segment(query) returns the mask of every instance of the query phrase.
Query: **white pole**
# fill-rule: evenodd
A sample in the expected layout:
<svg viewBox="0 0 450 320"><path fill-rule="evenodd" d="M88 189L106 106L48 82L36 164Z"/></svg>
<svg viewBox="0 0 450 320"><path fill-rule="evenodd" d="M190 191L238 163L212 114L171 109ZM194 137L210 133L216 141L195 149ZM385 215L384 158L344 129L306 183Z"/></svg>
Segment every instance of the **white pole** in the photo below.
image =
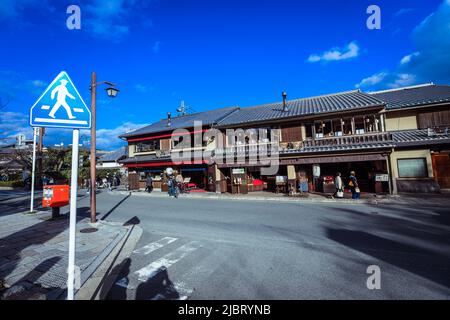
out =
<svg viewBox="0 0 450 320"><path fill-rule="evenodd" d="M79 143L79 129L73 129L72 156L71 179L70 204L70 216L69 239L69 252L68 267L67 300L74 300L74 293L75 271L75 238L77 203L77 189L78 165Z"/></svg>
<svg viewBox="0 0 450 320"><path fill-rule="evenodd" d="M38 128L34 127L33 140L33 147L32 166L32 172L31 191L31 197L30 212L33 212L34 208L34 199L35 179L35 172L36 152L36 140L37 132Z"/></svg>

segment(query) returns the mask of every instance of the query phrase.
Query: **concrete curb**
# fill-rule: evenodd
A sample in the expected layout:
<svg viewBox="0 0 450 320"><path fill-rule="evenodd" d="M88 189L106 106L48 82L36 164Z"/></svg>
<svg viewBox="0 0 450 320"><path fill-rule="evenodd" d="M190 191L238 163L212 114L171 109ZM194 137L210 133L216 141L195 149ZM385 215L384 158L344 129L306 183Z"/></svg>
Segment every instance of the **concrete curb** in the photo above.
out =
<svg viewBox="0 0 450 320"><path fill-rule="evenodd" d="M356 205L359 204L376 204L380 201L385 201L388 199L362 199L358 200L346 199L335 199L299 198L292 198L266 197L238 196L228 196L209 194L204 194L200 195L192 194L184 195L179 195L179 198L186 199L198 199L221 200L246 201L276 202L297 203L317 203L350 204ZM131 193L132 196L146 197L151 198L168 198L167 193L155 193L149 194L141 192L119 191L109 191L110 194L115 195L128 195Z"/></svg>
<svg viewBox="0 0 450 320"><path fill-rule="evenodd" d="M122 238L96 268L80 289L76 292L75 299L78 300L100 300L105 299L109 291L118 277L121 269L120 267L124 260L130 257L143 232L142 228L136 225L132 225Z"/></svg>
<svg viewBox="0 0 450 320"><path fill-rule="evenodd" d="M99 253L91 263L81 273L80 278L81 284L81 288L75 291L75 298L76 298L80 290L85 290L85 285L90 279L90 278L102 264L116 247L126 236L130 233L131 229L127 230L121 230L117 236L113 239L103 251ZM64 300L67 293L67 287L64 287L53 290L46 295L48 300ZM97 223L110 224L102 221ZM94 228L96 226L91 224Z"/></svg>

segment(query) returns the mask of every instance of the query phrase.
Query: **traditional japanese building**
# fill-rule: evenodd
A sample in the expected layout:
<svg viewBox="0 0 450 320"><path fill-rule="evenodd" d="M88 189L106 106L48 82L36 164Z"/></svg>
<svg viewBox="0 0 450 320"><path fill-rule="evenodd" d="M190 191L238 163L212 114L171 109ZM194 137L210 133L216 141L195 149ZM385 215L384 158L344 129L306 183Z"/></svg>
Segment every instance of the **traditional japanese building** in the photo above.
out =
<svg viewBox="0 0 450 320"><path fill-rule="evenodd" d="M167 118L132 132L119 136L128 142L128 157L120 162L132 173L131 177L134 182L132 188L144 188L146 175L152 175L155 187L164 189L164 170L170 167L178 171L184 176L188 176L193 184L199 189L215 191L212 173L208 173L208 168L212 169L203 157L203 151L215 149L215 141L203 141L203 133L216 125L239 108L231 107L203 112L172 117L169 113ZM175 150L186 155L182 164L174 163L172 154Z"/></svg>
<svg viewBox="0 0 450 320"><path fill-rule="evenodd" d="M192 177L198 186L206 190L220 192L245 193L255 191L292 192L301 191L334 192L333 176L340 171L345 180L350 171L355 171L362 191L377 193L416 192L437 192L441 189L450 188L450 139L448 131L450 124L450 86L426 85L369 93L357 90L313 97L289 100L284 92L279 102L243 108L237 107L221 109L164 119L154 124L122 136L129 143L129 157L121 162L128 168L144 177L146 173L160 174L166 167L173 166ZM208 157L197 157L191 152L181 166L172 162L172 153L180 151L180 135L195 141L195 135L204 133L212 128L220 132L214 139L206 139L200 135L200 143L184 145L182 151L208 151ZM275 164L277 171L269 174L260 171ZM201 121L202 127L196 131L194 121ZM277 160L268 164L267 160ZM174 130L184 129L181 133Z"/></svg>

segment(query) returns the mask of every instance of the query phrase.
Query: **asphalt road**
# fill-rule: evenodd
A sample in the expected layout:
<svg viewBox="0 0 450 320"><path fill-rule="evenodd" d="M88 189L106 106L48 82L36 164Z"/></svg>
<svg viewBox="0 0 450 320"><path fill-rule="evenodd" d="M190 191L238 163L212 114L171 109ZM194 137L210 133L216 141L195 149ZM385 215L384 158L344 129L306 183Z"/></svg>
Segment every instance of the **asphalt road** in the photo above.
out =
<svg viewBox="0 0 450 320"><path fill-rule="evenodd" d="M414 207L403 205L353 205L334 203L298 203L203 199L127 196L104 192L99 194L97 202L99 218L122 223L137 223L144 231L133 255L122 263L121 275L109 293L108 299L450 299L450 210L446 206ZM377 265L381 273L381 289L367 289L367 267ZM81 195L79 203L79 215L87 214L88 198Z"/></svg>

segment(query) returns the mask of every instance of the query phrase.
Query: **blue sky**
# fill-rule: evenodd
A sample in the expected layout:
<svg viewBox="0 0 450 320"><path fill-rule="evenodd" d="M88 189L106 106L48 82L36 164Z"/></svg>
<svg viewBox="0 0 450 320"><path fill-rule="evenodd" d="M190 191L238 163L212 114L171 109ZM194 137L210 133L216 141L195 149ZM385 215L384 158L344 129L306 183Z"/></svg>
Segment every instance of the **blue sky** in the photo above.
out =
<svg viewBox="0 0 450 320"><path fill-rule="evenodd" d="M30 138L32 131L27 122L29 109L46 87L60 71L66 70L86 102L90 102L89 84L91 71L96 71L99 79L117 83L120 93L116 99L108 99L102 89L98 94L98 146L104 149L114 149L122 144L117 135L161 119L171 110L173 114L182 99L196 111L238 105L242 107L281 100L281 91L286 91L290 99L360 88L368 91L429 82L450 84L450 0L347 1L240 1L236 0L190 1L155 0L149 1L117 0L54 1L48 0L0 0L0 35L3 43L0 52L0 99L10 102L0 114L0 138L11 137L22 131ZM373 3L381 7L381 30L368 30L366 8ZM73 3L81 8L81 30L68 30L66 9ZM49 129L45 141L47 145L63 142L70 143L71 130ZM82 133L84 140L88 140L87 133ZM9 142L3 138L0 143Z"/></svg>

